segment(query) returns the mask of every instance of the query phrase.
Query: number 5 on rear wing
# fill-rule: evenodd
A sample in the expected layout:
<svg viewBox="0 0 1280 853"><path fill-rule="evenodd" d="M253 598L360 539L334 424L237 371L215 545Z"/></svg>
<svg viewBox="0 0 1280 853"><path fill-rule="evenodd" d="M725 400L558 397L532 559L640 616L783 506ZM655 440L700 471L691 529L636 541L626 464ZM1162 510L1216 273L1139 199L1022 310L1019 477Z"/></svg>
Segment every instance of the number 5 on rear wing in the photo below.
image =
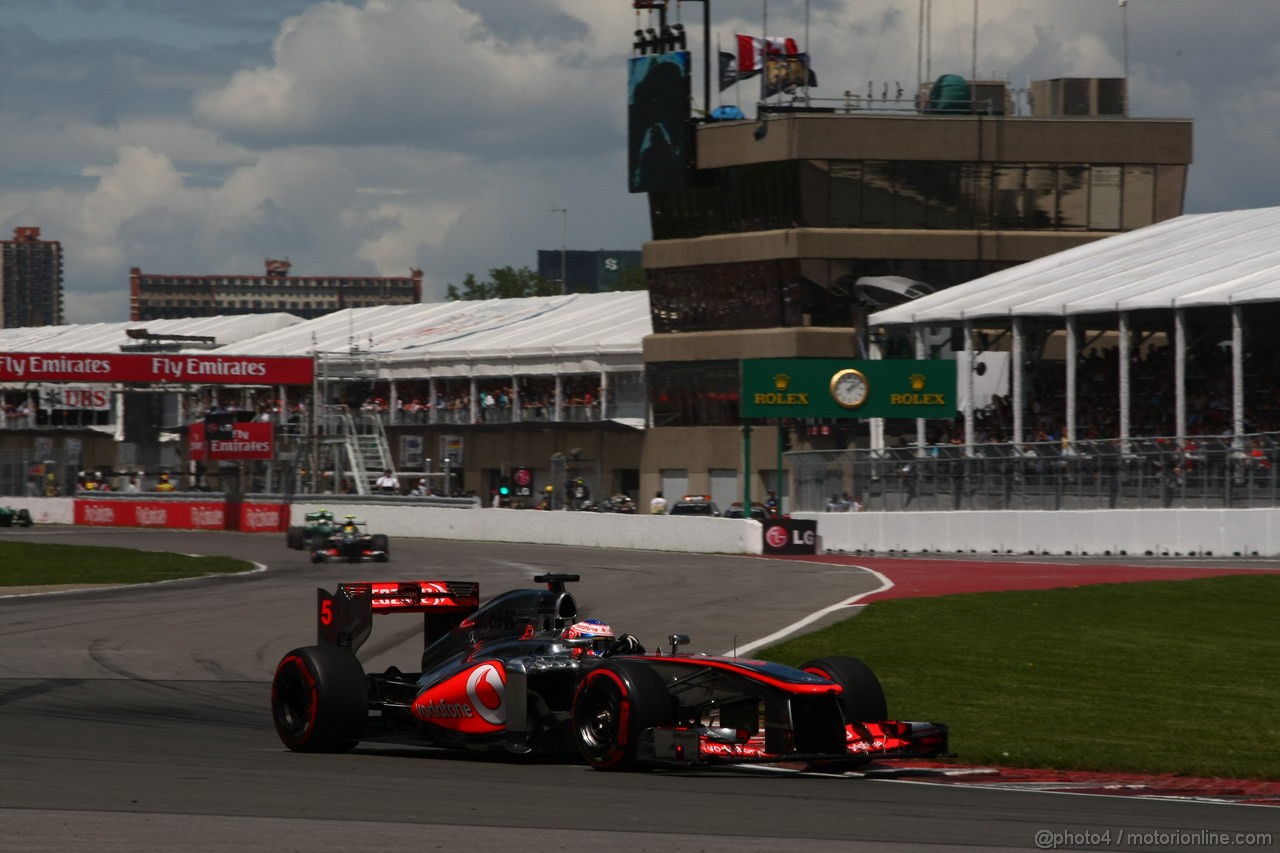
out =
<svg viewBox="0 0 1280 853"><path fill-rule="evenodd" d="M478 609L479 596L477 583L438 581L413 581L409 582L368 582L339 584L335 593L331 594L322 588L317 588L317 640L320 645L329 645L349 649L353 654L367 640L372 628L373 614L404 613L422 613L424 617L424 647L453 628Z"/></svg>

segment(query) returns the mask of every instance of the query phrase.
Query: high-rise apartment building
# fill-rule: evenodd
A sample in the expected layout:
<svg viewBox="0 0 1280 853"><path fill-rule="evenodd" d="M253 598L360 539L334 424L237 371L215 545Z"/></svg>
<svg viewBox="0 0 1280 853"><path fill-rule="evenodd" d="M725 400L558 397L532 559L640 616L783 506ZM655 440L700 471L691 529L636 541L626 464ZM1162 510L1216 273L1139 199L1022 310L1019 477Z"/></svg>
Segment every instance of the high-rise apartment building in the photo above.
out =
<svg viewBox="0 0 1280 853"><path fill-rule="evenodd" d="M290 261L267 259L265 275L180 275L143 273L137 266L130 270L130 320L143 320L282 312L309 319L342 309L392 305L415 304L421 301L422 271L414 269L409 277L377 277L342 275L290 277Z"/></svg>
<svg viewBox="0 0 1280 853"><path fill-rule="evenodd" d="M62 287L63 283L62 248L60 242L40 239L40 227L16 227L13 239L0 242L3 248L0 254L0 328L58 325L63 323Z"/></svg>

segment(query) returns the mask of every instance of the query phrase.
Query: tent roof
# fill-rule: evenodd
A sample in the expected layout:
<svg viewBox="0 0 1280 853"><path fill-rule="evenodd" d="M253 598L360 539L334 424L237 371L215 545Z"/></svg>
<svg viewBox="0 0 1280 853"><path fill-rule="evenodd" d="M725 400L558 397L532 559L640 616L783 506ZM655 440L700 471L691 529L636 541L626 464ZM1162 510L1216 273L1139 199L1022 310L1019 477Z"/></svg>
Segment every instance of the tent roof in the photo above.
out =
<svg viewBox="0 0 1280 853"><path fill-rule="evenodd" d="M373 358L389 369L448 365L469 365L468 372L487 361L493 368L519 362L524 369L555 371L563 362L612 356L619 360L642 364L642 339L653 332L647 291L636 291L373 307L339 311L218 349L218 354L299 355L315 352L354 359Z"/></svg>
<svg viewBox="0 0 1280 853"><path fill-rule="evenodd" d="M971 319L1094 314L1160 308L1165 309L1280 301L1280 207L1186 215L1031 261L871 315L869 324L944 323Z"/></svg>
<svg viewBox="0 0 1280 853"><path fill-rule="evenodd" d="M144 330L155 335L210 336L219 345L233 344L304 321L300 318L286 313L271 313L160 320L97 323L55 326L0 328L0 352L83 352L104 353L119 352L122 346L139 343L127 335L128 330Z"/></svg>

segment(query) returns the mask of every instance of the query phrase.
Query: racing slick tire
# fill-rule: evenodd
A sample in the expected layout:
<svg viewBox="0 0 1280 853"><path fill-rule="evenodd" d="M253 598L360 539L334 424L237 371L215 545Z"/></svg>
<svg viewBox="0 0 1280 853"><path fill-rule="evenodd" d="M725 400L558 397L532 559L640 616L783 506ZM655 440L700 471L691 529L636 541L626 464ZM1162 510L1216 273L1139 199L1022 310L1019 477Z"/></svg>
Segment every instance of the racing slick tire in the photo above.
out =
<svg viewBox="0 0 1280 853"><path fill-rule="evenodd" d="M273 718L278 735L286 747L297 752L343 752L353 749L364 734L368 713L368 695L364 671L358 659L349 651L330 646L310 646L293 650L282 658L273 677L271 696Z"/></svg>
<svg viewBox="0 0 1280 853"><path fill-rule="evenodd" d="M389 540L386 534L373 534L370 538L370 542L372 550L385 552L389 557Z"/></svg>
<svg viewBox="0 0 1280 853"><path fill-rule="evenodd" d="M852 657L833 656L813 660L803 665L802 670L823 677L840 685L843 689L840 699L847 722L882 721L888 719L886 699L882 686L873 671L863 661Z"/></svg>
<svg viewBox="0 0 1280 853"><path fill-rule="evenodd" d="M326 561L326 553L321 550L312 550L310 559L313 564L322 563Z"/></svg>
<svg viewBox="0 0 1280 853"><path fill-rule="evenodd" d="M573 736L579 752L593 769L609 771L636 769L637 749L641 734L651 727L675 725L676 719L675 706L663 678L644 662L615 659L603 663L589 672L579 685L573 700L572 717Z"/></svg>
<svg viewBox="0 0 1280 853"><path fill-rule="evenodd" d="M286 532L286 543L288 548L296 550L302 550L306 544L303 527L298 526L289 526Z"/></svg>
<svg viewBox="0 0 1280 853"><path fill-rule="evenodd" d="M22 508L17 511L15 518L16 522L23 528L28 528L32 526L33 520L28 509Z"/></svg>

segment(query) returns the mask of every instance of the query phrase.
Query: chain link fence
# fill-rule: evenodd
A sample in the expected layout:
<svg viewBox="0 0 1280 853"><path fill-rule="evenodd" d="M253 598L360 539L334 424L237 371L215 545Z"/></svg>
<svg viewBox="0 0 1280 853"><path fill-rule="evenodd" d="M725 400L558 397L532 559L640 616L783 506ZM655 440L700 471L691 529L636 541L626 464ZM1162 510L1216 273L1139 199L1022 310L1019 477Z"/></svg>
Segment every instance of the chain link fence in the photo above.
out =
<svg viewBox="0 0 1280 853"><path fill-rule="evenodd" d="M807 451L786 454L794 485L793 510L813 512L847 510L882 511L1118 509L1143 508L1241 508L1278 506L1276 467L1280 453L1280 433L1264 433L1235 439L1198 437L1181 445L1173 438L1133 438L1123 442L1118 440L1012 445L977 445L969 456L963 446L898 447L881 450Z"/></svg>

